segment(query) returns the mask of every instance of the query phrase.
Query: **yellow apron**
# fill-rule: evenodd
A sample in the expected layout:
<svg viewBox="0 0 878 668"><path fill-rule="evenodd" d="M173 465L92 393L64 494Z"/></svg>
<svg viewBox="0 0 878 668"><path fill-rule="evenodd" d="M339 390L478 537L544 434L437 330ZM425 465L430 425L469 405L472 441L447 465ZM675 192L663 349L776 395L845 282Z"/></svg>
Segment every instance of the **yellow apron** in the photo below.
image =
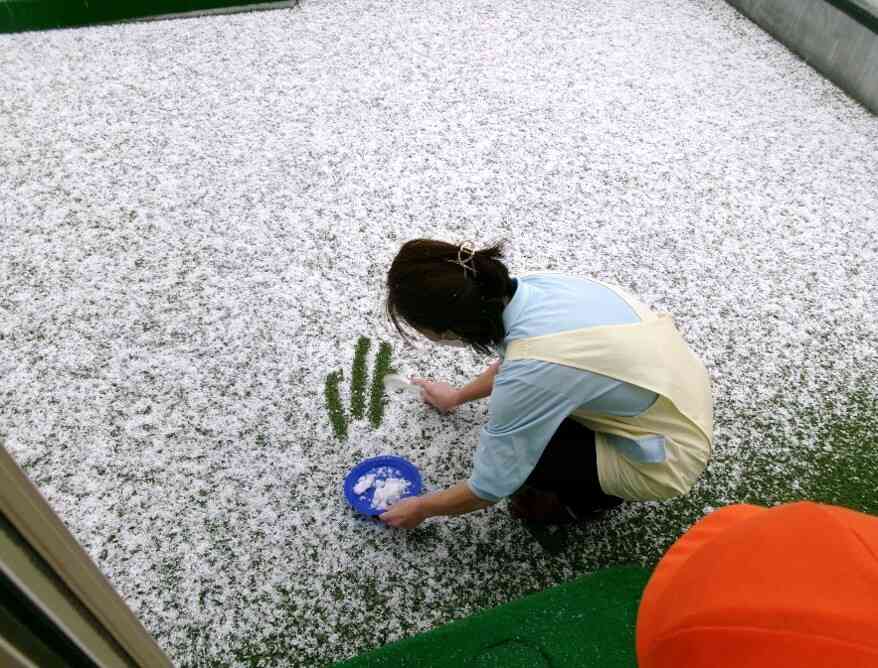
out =
<svg viewBox="0 0 878 668"><path fill-rule="evenodd" d="M655 392L658 396L656 403L635 418L603 415L579 408L569 416L595 431L599 481L604 492L629 500L653 500L666 499L687 493L709 460L713 435L712 397L709 376L703 364L690 350L668 314L657 314L617 287L603 284L624 299L642 319L639 323L593 327L512 341L507 346L505 359L531 359L555 363L599 374ZM646 444L664 436L664 452L658 459L646 460L628 451L614 435Z"/></svg>

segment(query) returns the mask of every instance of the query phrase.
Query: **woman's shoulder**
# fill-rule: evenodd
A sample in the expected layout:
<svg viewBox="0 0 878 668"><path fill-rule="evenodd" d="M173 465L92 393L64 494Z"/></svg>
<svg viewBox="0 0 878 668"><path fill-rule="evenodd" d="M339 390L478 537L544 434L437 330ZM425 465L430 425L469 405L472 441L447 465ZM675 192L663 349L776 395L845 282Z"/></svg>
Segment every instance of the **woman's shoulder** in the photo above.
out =
<svg viewBox="0 0 878 668"><path fill-rule="evenodd" d="M576 275L564 272L548 270L537 271L523 272L514 275L514 278L527 283L564 283L584 281L594 281L586 276Z"/></svg>
<svg viewBox="0 0 878 668"><path fill-rule="evenodd" d="M578 287L583 288L594 288L598 287L609 288L610 286L585 275L579 275L558 271L544 270L538 271L521 273L514 276L519 281L530 286L551 288L556 287L569 289Z"/></svg>
<svg viewBox="0 0 878 668"><path fill-rule="evenodd" d="M581 278L571 273L552 270L536 270L530 271L516 273L513 277L524 280L534 280L542 278L559 278L574 279Z"/></svg>
<svg viewBox="0 0 878 668"><path fill-rule="evenodd" d="M650 309L621 287L584 275L575 275L559 272L535 272L522 277L516 276L527 289L527 293L530 297L526 311L522 314L531 326L523 334L533 336L599 325L626 324L653 317Z"/></svg>

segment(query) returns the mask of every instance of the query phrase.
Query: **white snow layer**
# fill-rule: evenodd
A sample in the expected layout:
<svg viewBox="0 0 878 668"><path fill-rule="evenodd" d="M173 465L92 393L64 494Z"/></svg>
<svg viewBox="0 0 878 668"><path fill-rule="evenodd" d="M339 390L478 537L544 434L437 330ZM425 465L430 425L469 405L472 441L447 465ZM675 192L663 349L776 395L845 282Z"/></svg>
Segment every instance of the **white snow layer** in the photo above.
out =
<svg viewBox="0 0 878 668"><path fill-rule="evenodd" d="M663 518L729 502L746 471L741 457L765 447L765 420L794 452L811 449L820 420L800 429L801 412L842 401L850 389L877 372L878 120L720 0L550 0L533 4L507 0L303 0L301 9L0 36L0 428L7 446L177 665L253 665L321 665L612 563L653 559L687 524L663 530ZM561 556L550 556L501 507L406 533L369 525L345 507L340 482L357 460L386 452L405 456L419 466L429 490L466 478L486 405L470 405L447 417L408 402L391 402L381 429L354 422L347 443L335 440L324 406L322 380L335 368L349 373L356 338L363 334L394 341L396 361L417 373L460 383L486 363L466 352L403 347L382 321L382 277L401 242L419 236L486 242L507 236L512 270L550 269L581 273L623 285L657 308L669 311L712 373L717 401L716 457L692 500L631 506L590 528Z"/></svg>

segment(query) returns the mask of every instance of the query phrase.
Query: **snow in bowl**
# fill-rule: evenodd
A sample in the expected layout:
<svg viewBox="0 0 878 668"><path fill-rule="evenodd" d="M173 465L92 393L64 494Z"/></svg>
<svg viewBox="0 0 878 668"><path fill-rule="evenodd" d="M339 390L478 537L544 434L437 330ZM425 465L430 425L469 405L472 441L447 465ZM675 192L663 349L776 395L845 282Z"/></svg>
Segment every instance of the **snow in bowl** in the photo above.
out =
<svg viewBox="0 0 878 668"><path fill-rule="evenodd" d="M351 506L357 511L369 516L377 516L383 513L400 499L420 494L422 490L422 481L418 469L404 458L388 455L366 459L355 466L347 475L344 482L344 494Z"/></svg>

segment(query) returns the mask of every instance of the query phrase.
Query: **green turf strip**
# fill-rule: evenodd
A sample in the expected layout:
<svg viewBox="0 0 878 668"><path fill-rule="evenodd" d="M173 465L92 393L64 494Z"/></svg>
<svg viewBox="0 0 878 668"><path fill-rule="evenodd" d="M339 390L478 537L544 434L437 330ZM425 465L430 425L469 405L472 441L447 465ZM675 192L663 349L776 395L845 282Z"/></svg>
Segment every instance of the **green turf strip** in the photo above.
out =
<svg viewBox="0 0 878 668"><path fill-rule="evenodd" d="M342 379L342 374L338 371L334 371L327 375L325 383L325 398L330 421L336 436L339 440L343 440L347 439L348 423L341 402L339 390L339 384Z"/></svg>
<svg viewBox="0 0 878 668"><path fill-rule="evenodd" d="M621 567L603 570L570 583L564 584L385 647L336 665L340 668L501 668L582 668L588 666L607 668L635 668L635 623L640 597L650 574L649 570L633 567ZM397 614L417 614L417 610L401 611Z"/></svg>
<svg viewBox="0 0 878 668"><path fill-rule="evenodd" d="M381 424L383 418L385 402L384 395L384 387L383 383L385 375L391 372L391 364L392 350L391 345L385 342L381 342L375 361L372 379L369 409L369 420L372 426L377 429Z"/></svg>
<svg viewBox="0 0 878 668"><path fill-rule="evenodd" d="M372 342L366 337L360 337L357 342L352 366L351 383L351 419L363 419L365 412L365 392L367 381L366 357Z"/></svg>

